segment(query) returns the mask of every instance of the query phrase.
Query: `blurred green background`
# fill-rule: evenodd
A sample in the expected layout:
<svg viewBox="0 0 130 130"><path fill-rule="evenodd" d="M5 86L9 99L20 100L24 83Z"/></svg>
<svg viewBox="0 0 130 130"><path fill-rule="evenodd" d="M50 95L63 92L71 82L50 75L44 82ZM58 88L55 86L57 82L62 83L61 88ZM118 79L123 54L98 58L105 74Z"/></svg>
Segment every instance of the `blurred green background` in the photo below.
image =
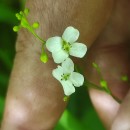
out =
<svg viewBox="0 0 130 130"><path fill-rule="evenodd" d="M13 26L18 24L18 22L16 18L15 17L15 13L18 12L23 9L25 0L0 0L0 121L1 123L4 108L5 100L9 78L10 73L12 68L14 56L15 54L15 43L17 35L17 34L12 31ZM57 125L56 124L55 130L104 130L104 129L90 101L88 94L86 94L86 91L84 87L81 87L76 93L72 95L67 108L65 112L63 114L60 120Z"/></svg>

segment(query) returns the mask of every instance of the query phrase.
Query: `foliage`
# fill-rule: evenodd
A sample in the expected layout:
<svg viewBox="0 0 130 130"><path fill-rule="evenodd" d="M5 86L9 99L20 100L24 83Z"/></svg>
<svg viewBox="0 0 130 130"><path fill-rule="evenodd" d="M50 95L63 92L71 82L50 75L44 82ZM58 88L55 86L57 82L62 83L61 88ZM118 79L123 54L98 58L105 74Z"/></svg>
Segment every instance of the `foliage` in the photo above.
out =
<svg viewBox="0 0 130 130"><path fill-rule="evenodd" d="M1 29L0 36L1 41L0 44L0 121L2 120L2 116L4 108L5 100L9 78L10 73L12 68L14 56L15 54L15 48L16 34L12 31L13 26L17 24L17 21L15 17L15 13L19 11L23 6L24 0L20 2L16 0L10 1L12 0L1 0L0 3L0 12L0 31ZM71 96L71 97L67 108L63 114L60 120L55 128L55 130L96 130L94 129L104 130L104 129L94 109L93 108L89 98L88 93L86 93L86 91L85 87L77 88L80 90Z"/></svg>

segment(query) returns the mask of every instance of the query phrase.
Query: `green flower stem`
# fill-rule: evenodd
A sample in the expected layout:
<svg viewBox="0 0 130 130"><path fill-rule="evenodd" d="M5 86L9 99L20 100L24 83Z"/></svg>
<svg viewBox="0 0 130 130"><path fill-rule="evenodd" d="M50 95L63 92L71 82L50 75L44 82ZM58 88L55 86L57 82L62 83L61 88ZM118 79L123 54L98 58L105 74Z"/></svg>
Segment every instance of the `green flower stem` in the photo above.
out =
<svg viewBox="0 0 130 130"><path fill-rule="evenodd" d="M85 83L84 84L87 88L91 88L92 86L92 88L100 90L105 91L104 88L100 87L97 85L85 79Z"/></svg>
<svg viewBox="0 0 130 130"><path fill-rule="evenodd" d="M103 77L101 73L100 67L98 66L99 65L94 62L92 64L93 68L94 67L101 78L103 81Z"/></svg>
<svg viewBox="0 0 130 130"><path fill-rule="evenodd" d="M115 99L120 105L122 101L113 95L111 91L109 90L111 89L106 89L95 84L94 84L86 79L85 78L85 82L84 85L88 88L92 88L100 90L105 92L111 96L114 98L112 99Z"/></svg>
<svg viewBox="0 0 130 130"><path fill-rule="evenodd" d="M38 39L44 44L47 43L35 33L33 28L29 26L27 29Z"/></svg>
<svg viewBox="0 0 130 130"><path fill-rule="evenodd" d="M30 25L30 24L27 19L27 15L29 14L29 9L25 9L24 11L20 11L20 13L17 13L16 16L19 21L21 21L19 26L14 26L13 30L16 32L18 32L22 27L26 29L36 37L42 44L42 50L41 54L40 59L43 63L46 63L48 61L48 57L44 49L44 45L46 44L46 41L45 41L40 37L36 34L35 29L37 29L39 27L39 23L38 22L34 22L33 25Z"/></svg>
<svg viewBox="0 0 130 130"><path fill-rule="evenodd" d="M112 94L110 95L120 104L123 102Z"/></svg>
<svg viewBox="0 0 130 130"><path fill-rule="evenodd" d="M29 31L38 39L43 43L45 44L46 42L35 33L34 29L29 23L26 17L28 13L28 11L26 8L24 12L21 11L19 14L17 12L16 16L20 21L21 19L21 25L20 26L25 28L29 30L27 31ZM38 28L39 25L36 26L37 25L35 25L36 27L35 28L35 29ZM26 14L24 13L27 12ZM35 23L33 24L37 24Z"/></svg>
<svg viewBox="0 0 130 130"><path fill-rule="evenodd" d="M44 44L47 43L42 39L41 39L32 29L32 34Z"/></svg>
<svg viewBox="0 0 130 130"><path fill-rule="evenodd" d="M120 105L121 101L121 100L114 96L108 86L106 87L102 87L95 84L91 82L86 79L85 78L84 86L86 86L88 88L92 88L100 90L105 92L111 96L114 98L112 99L115 99ZM80 73L83 71L80 70L79 66L75 66L75 71ZM98 69L97 69L100 75L101 75L99 66ZM82 73L82 74L83 74L84 73Z"/></svg>

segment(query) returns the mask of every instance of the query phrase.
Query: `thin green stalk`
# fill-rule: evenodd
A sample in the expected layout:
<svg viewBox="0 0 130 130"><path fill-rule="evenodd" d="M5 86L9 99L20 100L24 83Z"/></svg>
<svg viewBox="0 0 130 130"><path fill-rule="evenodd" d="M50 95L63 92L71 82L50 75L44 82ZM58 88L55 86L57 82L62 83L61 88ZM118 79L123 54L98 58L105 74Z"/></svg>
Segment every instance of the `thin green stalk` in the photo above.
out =
<svg viewBox="0 0 130 130"><path fill-rule="evenodd" d="M47 43L37 35L32 28L28 28L29 31L38 39L44 44Z"/></svg>
<svg viewBox="0 0 130 130"><path fill-rule="evenodd" d="M85 80L85 84L84 84L87 88L89 88L87 87L92 88L104 91L105 92L108 94L114 98L112 99L115 99L120 105L122 101L113 95L111 91L109 89L109 94L108 91L108 90L105 89L87 80Z"/></svg>

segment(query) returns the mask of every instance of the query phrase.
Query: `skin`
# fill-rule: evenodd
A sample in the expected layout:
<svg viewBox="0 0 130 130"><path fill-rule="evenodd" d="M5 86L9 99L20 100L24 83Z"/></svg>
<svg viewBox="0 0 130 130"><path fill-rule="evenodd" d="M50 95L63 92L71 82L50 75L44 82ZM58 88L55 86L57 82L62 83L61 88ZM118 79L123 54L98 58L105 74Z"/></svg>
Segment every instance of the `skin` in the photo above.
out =
<svg viewBox="0 0 130 130"><path fill-rule="evenodd" d="M112 97L105 93L98 90L92 89L89 90L91 99L93 104L105 126L109 130L130 130L130 102L129 104L130 94L128 84L120 80L120 78L123 74L130 76L129 65L129 39L130 31L129 27L130 19L129 14L130 8L129 10L130 0L65 0L63 1L59 0L55 1L49 0L28 0L26 5L31 11L28 18L30 22L39 21L41 28L36 32L44 39L57 35L61 35L66 27L71 25L77 28L81 33L79 41L85 43L89 48L87 56L83 60L75 61L83 68L86 73L85 74L88 79L96 84L99 84L99 76L92 66L92 62L95 61L100 66L103 76L108 82L108 84L114 96L122 100L122 104L117 103ZM39 60L41 49L41 44L29 33L25 30L22 29L19 33L16 45L16 54L14 62L14 65L11 76L7 95L5 111L1 130L52 130L60 117L66 106L66 104L63 100L63 90L59 82L52 77L51 73L52 69L56 68L56 64L54 64L50 54L49 55L49 63L44 64Z"/></svg>

